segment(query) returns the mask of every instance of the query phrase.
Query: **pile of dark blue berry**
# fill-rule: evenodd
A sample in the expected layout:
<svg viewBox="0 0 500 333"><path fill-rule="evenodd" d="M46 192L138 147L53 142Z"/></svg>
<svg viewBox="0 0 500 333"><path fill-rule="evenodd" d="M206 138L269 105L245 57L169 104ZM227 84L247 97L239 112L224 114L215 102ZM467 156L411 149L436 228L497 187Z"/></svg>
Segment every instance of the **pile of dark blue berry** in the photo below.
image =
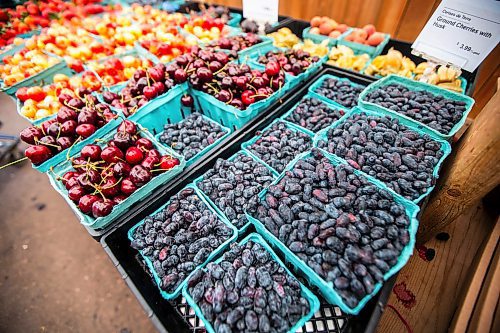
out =
<svg viewBox="0 0 500 333"><path fill-rule="evenodd" d="M367 94L366 101L374 103L416 120L443 134L448 134L451 130L461 119L466 110L466 106L465 102L448 99L440 95L436 95L427 91L417 91L411 90L404 86L399 84L390 84L379 88Z"/></svg>
<svg viewBox="0 0 500 333"><path fill-rule="evenodd" d="M221 262L208 264L205 270L198 270L188 282L188 290L193 299L199 306L204 316L213 326L216 333L247 332L288 332L298 320L309 312L310 306L309 302L301 296L301 290L299 282L292 276L288 275L284 268L280 266L260 244L250 241L243 245L232 244L231 250L225 253Z"/></svg>
<svg viewBox="0 0 500 333"><path fill-rule="evenodd" d="M411 200L416 199L427 191L435 182L433 171L442 156L441 145L427 135L421 135L405 126L400 124L398 120L391 117L366 115L366 113L352 115L338 126L327 131L327 141L319 141L317 146L345 159L354 167L386 183L386 185L400 194Z"/></svg>
<svg viewBox="0 0 500 333"><path fill-rule="evenodd" d="M395 265L402 250L410 239L408 228L410 221L403 206L394 201L393 194L372 184L364 177L355 174L352 167L344 164L335 166L316 149L312 149L312 157L299 160L292 170L285 175L278 184L270 186L255 215L265 226L272 233L322 278L333 283L335 289L349 307L355 307L361 299L373 291L376 283L383 281L383 276Z"/></svg>
<svg viewBox="0 0 500 333"><path fill-rule="evenodd" d="M289 116L284 120L286 120L299 125L313 132L316 132L328 126L342 117L346 113L341 109L333 109L318 99L313 97L307 97L302 99Z"/></svg>
<svg viewBox="0 0 500 333"><path fill-rule="evenodd" d="M160 137L160 142L172 147L172 149L181 154L185 157L186 161L192 158L206 147L212 144L227 133L223 130L221 126L204 118L200 113L193 113L180 122L175 124L167 124L164 126L164 130Z"/></svg>
<svg viewBox="0 0 500 333"><path fill-rule="evenodd" d="M364 87L363 86L355 85L347 80L340 80L333 78L327 78L322 81L321 85L313 92L321 95L342 105L348 108L351 108L357 105L359 94L363 91Z"/></svg>
<svg viewBox="0 0 500 333"><path fill-rule="evenodd" d="M146 218L143 224L136 229L133 236L132 247L140 251L152 261L154 269L161 280L161 288L167 292L172 293L193 270L207 259L211 253L215 250L224 242L231 237L233 230L221 221L206 205L199 197L191 187L179 192L164 209L153 215Z"/></svg>
<svg viewBox="0 0 500 333"><path fill-rule="evenodd" d="M288 128L284 122L276 122L269 128L262 133L260 138L255 141L254 143L247 147L247 149L275 170L279 172L282 172L290 161L294 159L296 156L312 147L312 139L306 134L302 132Z"/></svg>
<svg viewBox="0 0 500 333"><path fill-rule="evenodd" d="M245 215L245 211L251 213L255 212L257 204L257 195L263 188L268 186L273 180L273 176L268 168L245 154L239 154L235 159L230 161L221 159L217 160L213 168L205 173L202 181L197 184L199 189L205 193L237 228L243 227L248 221Z"/></svg>

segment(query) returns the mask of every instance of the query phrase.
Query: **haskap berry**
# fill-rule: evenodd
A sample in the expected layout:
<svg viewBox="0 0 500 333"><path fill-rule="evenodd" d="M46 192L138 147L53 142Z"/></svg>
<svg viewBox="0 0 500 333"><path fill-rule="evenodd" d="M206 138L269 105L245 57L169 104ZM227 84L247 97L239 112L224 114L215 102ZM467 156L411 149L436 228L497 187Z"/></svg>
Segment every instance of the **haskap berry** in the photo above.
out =
<svg viewBox="0 0 500 333"><path fill-rule="evenodd" d="M247 147L248 150L278 172L282 172L290 161L294 159L296 156L312 147L312 140L310 136L297 130L292 130L283 122L280 121L275 123L268 129L261 133L261 137L257 139L254 143Z"/></svg>
<svg viewBox="0 0 500 333"><path fill-rule="evenodd" d="M240 153L231 161L228 160L218 159L213 167L203 175L203 180L197 184L198 188L208 196L225 215L230 221L234 225L238 228L242 228L248 221L244 212L254 213L256 211L258 194L261 190L269 185L273 180L273 176L269 169L252 158L244 154Z"/></svg>
<svg viewBox="0 0 500 333"><path fill-rule="evenodd" d="M266 194L259 206L255 215L270 231L306 264L323 279L333 283L333 287L349 307L353 308L367 295L373 291L376 283L381 282L385 273L396 264L404 246L409 243L410 237L408 229L410 221L403 206L394 200L394 195L369 182L367 178L354 173L352 167L342 164L335 166L317 149L313 149L310 157L299 160L291 171L287 171L278 184L269 186Z"/></svg>
<svg viewBox="0 0 500 333"><path fill-rule="evenodd" d="M359 94L363 91L364 87L363 86L355 85L349 81L345 80L340 80L333 78L327 78L322 81L320 86L316 88L315 92L348 108L351 108L357 105Z"/></svg>
<svg viewBox="0 0 500 333"><path fill-rule="evenodd" d="M230 250L224 254L221 263L209 263L205 269L197 271L188 281L188 292L200 308L204 317L211 323L216 333L243 332L287 332L305 315L310 311L310 305L307 299L301 296L301 290L299 282L292 276L288 274L280 264L272 258L271 254L261 245L249 240L246 244L241 245L232 243Z"/></svg>
<svg viewBox="0 0 500 333"><path fill-rule="evenodd" d="M166 124L159 140L163 143L173 147L171 148L184 156L186 160L190 160L197 154L205 148L212 144L227 133L219 124L206 120L200 113L193 113L180 122L173 124Z"/></svg>
<svg viewBox="0 0 500 333"><path fill-rule="evenodd" d="M342 117L346 113L341 109L334 109L318 99L313 97L304 97L299 103L292 112L285 120L289 121L309 130L313 132L316 132L328 126Z"/></svg>
<svg viewBox="0 0 500 333"><path fill-rule="evenodd" d="M323 140L318 142L318 146L346 160L354 167L386 183L388 187L412 201L426 192L428 188L434 185L435 181L433 174L434 169L443 155L440 144L427 135L422 135L400 124L399 120L386 116L374 116L361 113L350 117L336 127L328 130L327 135L327 141Z"/></svg>
<svg viewBox="0 0 500 333"><path fill-rule="evenodd" d="M21 131L20 138L31 146L26 149L25 156L29 158L33 164L38 165L46 161L53 156L69 148L78 140L86 139L92 135L100 128L113 119L118 116L110 110L109 106L99 102L95 96L91 95L91 91L87 89L80 89L81 97L77 97L61 100L62 105L55 118L46 121L37 126L31 126Z"/></svg>
<svg viewBox="0 0 500 333"><path fill-rule="evenodd" d="M186 188L170 199L170 203L163 209L154 215L146 217L145 221L135 230L131 246L138 250L152 261L155 272L161 280L161 288L171 294L196 267L202 264L209 256L216 249L231 236L232 230L215 215L200 198L192 188Z"/></svg>
<svg viewBox="0 0 500 333"><path fill-rule="evenodd" d="M466 109L466 102L453 100L440 95L436 95L425 90L419 91L412 90L400 84L389 84L368 93L366 97L366 101L374 103L411 118L432 128L443 134L448 134L451 130L461 119Z"/></svg>
<svg viewBox="0 0 500 333"><path fill-rule="evenodd" d="M314 63L319 61L321 59L317 56L311 56L308 52L301 50L297 50L289 49L285 51L269 51L265 54L257 58L257 62L261 64L266 65L270 62L278 63L285 72L293 76L296 76L304 72Z"/></svg>
<svg viewBox="0 0 500 333"><path fill-rule="evenodd" d="M150 140L141 136L133 122L125 120L117 129L112 139L107 142L107 146L102 147L96 144L89 144L82 148L80 156L71 159L73 168L58 179L65 185L71 200L75 202L82 213L96 218L109 215L115 205L119 203L150 181L155 176L172 168L181 163L178 159L168 155L158 157L159 154ZM171 161L168 165L163 162L164 160Z"/></svg>

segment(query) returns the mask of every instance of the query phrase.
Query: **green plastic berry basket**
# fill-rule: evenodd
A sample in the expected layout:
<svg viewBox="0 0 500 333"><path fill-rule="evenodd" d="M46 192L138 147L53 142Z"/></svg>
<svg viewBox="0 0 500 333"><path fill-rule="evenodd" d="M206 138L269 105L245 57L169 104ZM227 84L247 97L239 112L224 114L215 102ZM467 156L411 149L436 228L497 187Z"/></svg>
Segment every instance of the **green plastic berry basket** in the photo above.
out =
<svg viewBox="0 0 500 333"><path fill-rule="evenodd" d="M195 179L193 183L199 190L204 196L207 202L209 202L213 209L220 215L225 217L229 220L226 215L216 204L198 185L204 180L204 175L203 175ZM241 150L226 160L233 161L241 155L247 156L251 158L258 163L261 164L268 169L271 173L274 179L277 178L278 174L275 170L271 168L251 154L244 150ZM239 236L244 235L251 224L249 220L247 223L240 227L234 226L237 228ZM231 221L230 222L232 225Z"/></svg>
<svg viewBox="0 0 500 333"><path fill-rule="evenodd" d="M100 128L95 131L96 132L89 137L74 143L71 147L55 155L49 159L42 163L38 165L32 164L32 167L38 171L44 173L64 162L68 158L73 154L78 152L86 145L94 141L95 139L100 138L110 131L114 127L121 122L120 118L123 117L122 112L113 110L117 117L106 124ZM44 120L44 121L34 126L40 127L41 123L53 119L58 115L54 114Z"/></svg>
<svg viewBox="0 0 500 333"><path fill-rule="evenodd" d="M358 105L364 109L371 110L391 115L399 119L404 119L408 121L408 126L418 129L431 135L439 137L450 141L453 137L460 129L464 125L468 115L472 108L475 102L471 97L444 89L431 84L421 82L395 75L390 75L369 85L359 96ZM438 96L442 96L448 99L456 101L464 102L466 109L461 118L452 128L448 133L444 134L414 119L371 102L365 101L368 94L382 87L391 84L400 84L413 91L426 91Z"/></svg>
<svg viewBox="0 0 500 333"><path fill-rule="evenodd" d="M309 93L313 95L319 99L334 105L336 105L341 108L348 109L350 109L331 99L327 98L327 97L316 92L316 90L320 87L324 80L329 79L334 79L339 81L348 82L352 86L366 88L363 85L356 83L353 82L347 78L343 78L335 76L330 74L326 74L318 78L309 88Z"/></svg>
<svg viewBox="0 0 500 333"><path fill-rule="evenodd" d="M58 58L59 62L43 70L36 74L26 78L23 80L11 86L5 86L2 80L0 80L0 92L4 92L9 95L14 97L17 90L22 87L25 87L41 85L52 83L53 77L56 74L64 74L70 76L72 75L72 71L67 65L64 59L60 57L43 52L50 57ZM0 57L0 61L4 62L3 59L7 56L3 54Z"/></svg>
<svg viewBox="0 0 500 333"><path fill-rule="evenodd" d="M325 40L328 40L328 45L329 47L333 47L337 45L343 36L344 36L350 33L353 29L351 28L348 29L338 37L334 38L326 36L319 34L310 33L311 27L308 27L303 30L302 34L303 36L303 40L309 39L310 40L317 44L321 43Z"/></svg>
<svg viewBox="0 0 500 333"><path fill-rule="evenodd" d="M20 43L22 44L16 45L10 44L0 50L0 59L2 59L7 56L12 56L23 49L25 47L25 43ZM7 50L7 47L11 47L9 48Z"/></svg>
<svg viewBox="0 0 500 333"><path fill-rule="evenodd" d="M330 100L326 101L318 98L317 95L314 95L308 92L307 94L303 96L301 100L300 100L288 111L279 119L281 119L286 121L292 125L298 127L298 128L312 136L315 136L315 132L303 127L299 124L298 124L291 120L287 119L288 118L292 115L297 108L299 104L303 102L305 99L310 98L318 99L320 102L324 104L332 110L339 110L345 113L344 114L343 116L351 110L349 109L344 107L338 106L338 105L331 102Z"/></svg>
<svg viewBox="0 0 500 333"><path fill-rule="evenodd" d="M150 60L154 62L153 63L157 64L161 62L160 61L158 57L147 49L142 46L140 42L136 41L134 44L134 49L136 53L140 56Z"/></svg>
<svg viewBox="0 0 500 333"><path fill-rule="evenodd" d="M223 242L216 250L212 252L204 262L204 263L196 267L176 288L171 294L161 288L161 280L149 256L145 255L141 250L138 251L145 262L163 298L169 300L176 298L181 293L182 289L188 280L194 273L199 268L204 266L223 251L231 243L237 239L237 229L228 222L225 217L220 215L215 211L212 208L197 188L191 184L188 184L184 189L192 188L197 196L208 208L213 214L233 231L232 236ZM135 240L134 235L137 228L146 222L143 220L129 230L127 234L128 238L131 242ZM166 204L157 209L151 216L155 215L170 205L171 199Z"/></svg>
<svg viewBox="0 0 500 333"><path fill-rule="evenodd" d="M291 328L287 330L288 333L292 333L297 331L309 321L319 309L320 305L318 298L298 280L301 290L301 296L305 298L308 301L310 309L306 315L300 318ZM273 260L283 267L288 275L294 277L294 276L290 271L283 263L278 256L262 237L262 236L256 233L251 233L239 243L240 247L250 241L257 243L264 247L266 251L270 254ZM198 318L200 318L204 325L207 332L212 333L216 333L216 332L211 322L206 319L197 303L193 299L189 293L188 288L188 284L186 283L183 288L182 293L188 303L193 309ZM213 262L216 263L220 263L223 259L223 255ZM206 268L198 268L206 271Z"/></svg>
<svg viewBox="0 0 500 333"><path fill-rule="evenodd" d="M373 58L381 54L390 39L390 34L383 34L384 38L382 42L378 45L376 47L349 41L346 40L346 38L350 33L354 32L354 29L348 32L347 32L340 37L338 41L338 45L344 45L349 47L353 50L357 52L366 53Z"/></svg>
<svg viewBox="0 0 500 333"><path fill-rule="evenodd" d="M359 313L371 298L375 296L381 288L384 283L380 282L376 283L372 292L361 299L357 305L353 308L349 307L343 300L336 290L332 282L328 282L321 277L303 261L297 256L272 233L268 230L262 222L247 213L247 217L254 225L257 231L275 248L284 255L286 260L296 267L308 281L312 285L316 286L329 303L339 306L342 311L346 313L355 315ZM419 222L417 218L419 207L413 203L389 190L383 183L358 171L351 168L356 175L367 178L369 182L393 195L395 201L403 206L410 221L408 228L410 239L403 249L399 256L398 261L389 271L384 274L383 279L385 281L398 272L407 262L412 255L415 244L415 240ZM289 165L285 171L290 171L300 159L305 159L312 156L312 152L310 151L300 155ZM323 154L334 165L347 164L334 156ZM264 200L266 194L269 189L264 189L259 195L259 200ZM277 180L272 184L278 184L281 179L286 175L284 171Z"/></svg>
<svg viewBox="0 0 500 333"><path fill-rule="evenodd" d="M305 134L311 138L311 148L312 146L312 140L314 135L309 131L305 131L301 128L285 120L278 118L270 124L265 128L257 132L257 135L250 140L241 144L241 148L244 150L256 160L264 165L271 170L276 174L280 174L280 171L276 170L269 165L257 156L250 148L255 142L261 138L263 133L269 129L275 124L280 122L285 124L286 127L294 132L297 132Z"/></svg>
<svg viewBox="0 0 500 333"><path fill-rule="evenodd" d="M207 121L213 123L220 127L225 134L216 140L211 144L204 148L194 156L188 160L186 158L186 166L190 166L197 161L220 143L231 134L230 129L224 126L204 115L200 115ZM145 121L148 121L149 124L154 122L159 125L160 129L155 125L154 129L157 133L154 138L159 142L160 145L169 146L159 140L162 134L164 125L169 124L179 123L181 121L172 122L169 120L168 115L166 121L163 121L161 117L163 115L159 115L154 111L148 113L143 115L142 119L138 117L137 122L141 124ZM149 129L148 125L142 125L144 126Z"/></svg>
<svg viewBox="0 0 500 333"><path fill-rule="evenodd" d="M78 207L78 205L69 198L67 189L62 182L56 178L70 171L74 170L70 161L68 160L56 166L48 175L51 184L58 193L62 196L79 219L81 224L93 229L100 229L108 225L118 218L134 204L141 200L156 188L170 181L184 169L185 165L184 158L167 147L161 146L147 130L138 125L138 128L141 132L142 137L149 139L162 156L169 155L178 159L180 163L170 170L156 176L143 186L139 188L133 193L119 204L115 206L110 214L106 216L96 218L83 214ZM94 143L104 148L107 142L112 139L121 121L112 123L116 126L104 136L95 137L95 140L85 142L85 144ZM75 151L75 153L72 157L79 157L81 148Z"/></svg>
<svg viewBox="0 0 500 333"><path fill-rule="evenodd" d="M433 168L432 178L434 182L438 179L440 170L445 160L451 153L451 145L445 140L437 136L428 134L416 128L412 127L412 123L405 119L401 119L395 118L403 125L407 127L412 131L416 132L419 136L428 135L435 141L439 143L440 147L440 151L444 154ZM374 116L382 118L385 116L395 119L391 116L382 114L378 112L361 109L356 107L337 121L317 133L314 138L314 147L318 147L319 141L328 141L328 131L338 127L348 120L348 119L360 114L365 114L370 116ZM421 202L425 198L433 191L435 184L429 186L425 192L416 198L407 198L405 199L410 200L417 204ZM332 155L341 160L347 163L345 159L339 156L329 152L324 149L320 148L325 154ZM366 175L363 171L359 170L359 172ZM386 185L393 193L394 191Z"/></svg>

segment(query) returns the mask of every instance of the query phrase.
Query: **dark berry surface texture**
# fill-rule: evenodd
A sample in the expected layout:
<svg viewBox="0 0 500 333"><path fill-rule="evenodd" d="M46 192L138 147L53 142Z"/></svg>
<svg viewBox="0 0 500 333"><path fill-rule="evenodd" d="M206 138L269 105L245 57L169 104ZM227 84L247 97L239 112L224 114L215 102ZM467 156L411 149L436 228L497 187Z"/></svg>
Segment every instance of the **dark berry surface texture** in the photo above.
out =
<svg viewBox="0 0 500 333"><path fill-rule="evenodd" d="M313 97L305 97L300 102L294 109L294 110L285 120L289 121L313 132L316 132L328 126L339 119L345 114L344 110L338 108L336 109L330 107L325 103L318 99Z"/></svg>
<svg viewBox="0 0 500 333"><path fill-rule="evenodd" d="M254 213L256 209L259 192L273 181L273 176L270 170L262 164L247 155L240 153L231 161L220 159L217 160L213 168L205 173L202 181L197 184L198 188L208 196L225 215L233 225L239 228L243 227L248 221L244 212Z"/></svg>
<svg viewBox="0 0 500 333"><path fill-rule="evenodd" d="M214 122L208 120L198 113L193 113L180 122L175 124L167 124L164 126L164 130L160 137L160 142L170 146L174 150L184 156L187 161L191 159L205 148L212 144L227 133L222 127Z"/></svg>
<svg viewBox="0 0 500 333"><path fill-rule="evenodd" d="M247 149L278 172L282 172L290 161L292 161L296 156L312 147L312 140L310 136L297 130L292 130L283 122L275 122L272 126L261 133L256 133L262 136L246 148Z"/></svg>
<svg viewBox="0 0 500 333"><path fill-rule="evenodd" d="M311 56L308 52L301 50L297 50L289 49L285 51L269 51L265 54L257 58L257 62L261 64L266 65L270 62L275 62L279 63L281 67L286 73L291 75L296 76L304 72L314 63L318 62L321 59L317 56Z"/></svg>
<svg viewBox="0 0 500 333"><path fill-rule="evenodd" d="M338 125L327 130L327 141L323 140L318 142L318 147L347 160L350 165L386 183L389 188L411 200L415 200L427 191L435 182L433 172L443 154L440 143L434 140L428 135L422 135L401 124L398 119L386 116L375 116L362 113L353 115Z"/></svg>
<svg viewBox="0 0 500 333"><path fill-rule="evenodd" d="M243 245L232 244L230 250L224 254L221 262L208 264L206 269L197 271L188 282L188 292L200 308L204 316L212 325L216 333L247 332L277 333L286 332L296 324L311 309L308 300L301 296L301 290L299 282L280 265L263 246L250 240Z"/></svg>
<svg viewBox="0 0 500 333"><path fill-rule="evenodd" d="M161 280L161 289L172 294L178 286L200 265L223 243L231 237L233 230L221 221L207 206L196 193L193 188L186 188L173 197L168 205L156 214L147 217L142 224L135 230L131 247L141 251L143 255L150 259L156 273Z"/></svg>
<svg viewBox="0 0 500 333"><path fill-rule="evenodd" d="M424 90L421 91L411 90L400 84L390 84L375 90L368 93L365 100L379 105L388 109L404 115L426 125L442 134L448 134L451 130L461 119L466 109L466 103L462 101L457 101L445 98L444 96L434 94Z"/></svg>
<svg viewBox="0 0 500 333"><path fill-rule="evenodd" d="M410 242L408 228L410 221L404 206L394 201L393 194L370 183L366 178L355 174L352 167L342 164L335 166L316 149L312 149L312 156L298 161L291 171L287 171L277 185L270 185L258 208L255 216L273 234L307 265L323 279L333 283L333 288L342 298L347 306L353 308L367 295L373 291L377 283L383 281L383 276L396 264L404 246Z"/></svg>
<svg viewBox="0 0 500 333"><path fill-rule="evenodd" d="M351 108L357 105L359 94L363 91L364 87L356 85L347 80L342 80L329 77L324 79L323 80L320 86L316 88L315 93L319 94L344 106L348 108Z"/></svg>

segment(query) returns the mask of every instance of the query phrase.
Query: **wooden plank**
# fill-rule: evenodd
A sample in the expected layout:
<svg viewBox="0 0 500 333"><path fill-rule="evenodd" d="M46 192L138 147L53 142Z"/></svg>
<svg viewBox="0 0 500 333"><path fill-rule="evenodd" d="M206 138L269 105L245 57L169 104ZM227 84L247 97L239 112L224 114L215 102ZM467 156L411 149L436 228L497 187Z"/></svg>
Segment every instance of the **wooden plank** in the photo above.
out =
<svg viewBox="0 0 500 333"><path fill-rule="evenodd" d="M381 8L381 1L377 1L373 0L374 1L364 1L362 6L359 8L360 14L358 17L358 20L356 26L361 27L367 24L376 24L376 18L378 17L378 13Z"/></svg>
<svg viewBox="0 0 500 333"><path fill-rule="evenodd" d="M377 30L390 33L391 35L395 35L397 29L405 8L408 1L392 0L384 0L380 8L379 15L376 24Z"/></svg>
<svg viewBox="0 0 500 333"><path fill-rule="evenodd" d="M459 298L461 289L468 278L469 268L474 259L480 251L480 246L491 230L494 221L480 204L466 211L453 223L447 226L444 230L452 237L446 242L433 239L424 245L435 250L435 258L429 262L422 259L415 251L409 262L401 271L395 285L401 287L403 282L407 289L415 295L415 302L413 306L404 306L395 293L391 294L388 303L395 307L407 321L414 332L438 333L446 332L452 317L458 305L456 300ZM383 333L392 332L407 332L405 326L392 310L386 308L382 316L377 332Z"/></svg>
<svg viewBox="0 0 500 333"><path fill-rule="evenodd" d="M436 0L409 0L405 11L403 15L400 20L400 25L395 35L399 39L413 41L418 35L427 21L427 19L432 12L433 6Z"/></svg>

